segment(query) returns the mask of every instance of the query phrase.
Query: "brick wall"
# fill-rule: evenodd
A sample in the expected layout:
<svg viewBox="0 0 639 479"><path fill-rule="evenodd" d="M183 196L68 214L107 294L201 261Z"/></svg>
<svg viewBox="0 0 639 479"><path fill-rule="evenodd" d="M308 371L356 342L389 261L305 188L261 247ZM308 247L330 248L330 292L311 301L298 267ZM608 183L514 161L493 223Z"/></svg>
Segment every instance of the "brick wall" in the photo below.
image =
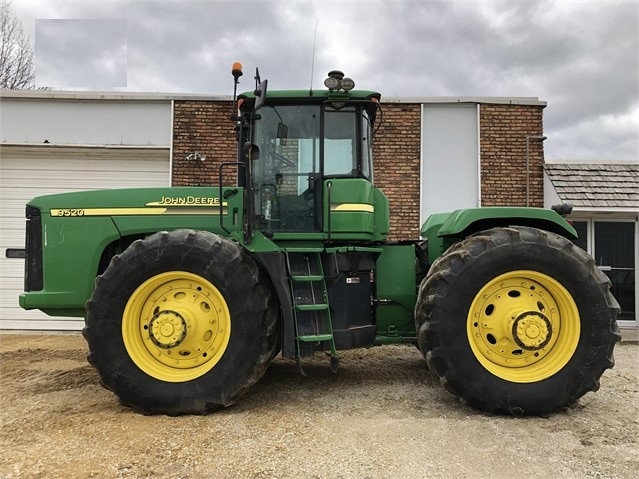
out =
<svg viewBox="0 0 639 479"><path fill-rule="evenodd" d="M419 237L420 161L421 104L382 103L383 113L383 122L374 140L373 152L375 185L383 190L389 200L390 216L390 228L388 239L392 241L397 240L415 239Z"/></svg>
<svg viewBox="0 0 639 479"><path fill-rule="evenodd" d="M481 189L482 206L526 206L526 136L543 135L543 106L515 105L499 105L481 104L480 110ZM530 139L529 144L529 192L530 206L543 207L543 141Z"/></svg>
<svg viewBox="0 0 639 479"><path fill-rule="evenodd" d="M233 124L229 119L232 112L232 101L175 101L174 112L173 153L173 163L172 182L173 186L210 186L219 184L219 165L223 162L236 161L236 138ZM234 185L236 181L236 168L227 166L224 170L223 183L227 185ZM206 156L205 161L185 159L195 151Z"/></svg>

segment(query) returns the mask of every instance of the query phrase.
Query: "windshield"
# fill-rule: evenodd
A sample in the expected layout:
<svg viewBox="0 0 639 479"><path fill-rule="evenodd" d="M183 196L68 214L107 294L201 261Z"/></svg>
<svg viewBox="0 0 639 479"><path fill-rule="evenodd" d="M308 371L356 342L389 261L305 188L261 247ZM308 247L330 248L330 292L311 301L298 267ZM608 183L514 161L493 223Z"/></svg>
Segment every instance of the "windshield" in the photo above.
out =
<svg viewBox="0 0 639 479"><path fill-rule="evenodd" d="M256 196L255 214L275 230L304 231L321 229L319 210L314 209L314 202L320 200L322 178L330 177L364 177L370 179L370 129L367 114L360 114L360 107L350 106L337 110L320 105L283 105L279 106L265 106L259 110L259 119L255 122L253 142L259 147L260 157L252 162L252 178ZM307 214L306 222L293 219Z"/></svg>
<svg viewBox="0 0 639 479"><path fill-rule="evenodd" d="M254 141L260 151L260 159L255 161L253 167L254 179L259 181L280 174L284 176L307 174L311 172L321 173L325 176L363 176L369 178L370 167L369 163L370 131L368 118L365 112L358 121L358 112L355 107L347 107L340 110L325 109L321 120L322 107L318 105L285 105L265 107L260 110L260 119L256 122ZM358 166L358 148L361 148L362 166ZM323 127L324 139L323 145L320 136L321 122Z"/></svg>

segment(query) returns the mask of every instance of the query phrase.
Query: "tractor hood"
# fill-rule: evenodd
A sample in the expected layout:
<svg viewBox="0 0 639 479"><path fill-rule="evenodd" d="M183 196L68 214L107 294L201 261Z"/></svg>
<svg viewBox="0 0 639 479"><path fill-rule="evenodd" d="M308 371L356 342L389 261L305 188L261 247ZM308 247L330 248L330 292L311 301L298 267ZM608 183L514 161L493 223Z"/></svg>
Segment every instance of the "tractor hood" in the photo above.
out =
<svg viewBox="0 0 639 479"><path fill-rule="evenodd" d="M190 187L170 188L159 188L121 189L113 190L109 189L63 193L36 197L29 202L28 206L38 208L42 214L48 214L52 216L101 216L179 214L219 214L219 209L222 205L219 197L220 189L216 187ZM224 195L228 198L238 196L239 188L227 188L222 190ZM224 200L224 207L228 202Z"/></svg>

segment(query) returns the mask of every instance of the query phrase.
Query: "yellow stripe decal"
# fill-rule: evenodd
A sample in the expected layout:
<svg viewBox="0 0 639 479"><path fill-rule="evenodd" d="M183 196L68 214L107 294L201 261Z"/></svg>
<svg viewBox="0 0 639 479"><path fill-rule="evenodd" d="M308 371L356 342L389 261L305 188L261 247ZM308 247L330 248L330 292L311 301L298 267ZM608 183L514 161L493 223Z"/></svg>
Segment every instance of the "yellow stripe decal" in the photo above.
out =
<svg viewBox="0 0 639 479"><path fill-rule="evenodd" d="M53 208L49 210L52 217L71 217L94 216L120 216L143 215L220 215L220 207L208 207L204 208L200 206L191 208L187 207L174 208L168 207L156 208L158 207L134 208ZM223 208L223 214L227 214L227 208Z"/></svg>
<svg viewBox="0 0 639 479"><path fill-rule="evenodd" d="M331 208L330 208L332 212L363 212L374 213L374 206L369 204L353 203L344 203L340 204L331 204Z"/></svg>

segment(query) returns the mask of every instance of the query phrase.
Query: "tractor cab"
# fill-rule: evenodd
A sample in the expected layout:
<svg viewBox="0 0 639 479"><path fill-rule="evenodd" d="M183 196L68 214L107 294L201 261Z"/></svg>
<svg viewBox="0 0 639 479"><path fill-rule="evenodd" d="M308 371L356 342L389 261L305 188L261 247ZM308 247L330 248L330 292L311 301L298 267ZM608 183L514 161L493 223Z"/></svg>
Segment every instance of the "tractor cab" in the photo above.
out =
<svg viewBox="0 0 639 479"><path fill-rule="evenodd" d="M373 173L371 149L375 118L379 105L380 94L372 91L353 91L354 82L337 71L331 71L325 83L327 90L321 91L295 90L266 92L266 81L261 82L256 74L256 91L238 95L240 141L238 162L246 166L240 168L238 183L247 189L246 219L250 229L257 230L274 239L296 239L302 232L305 239L380 241L384 239L388 228L388 203L382 192L373 188Z"/></svg>

